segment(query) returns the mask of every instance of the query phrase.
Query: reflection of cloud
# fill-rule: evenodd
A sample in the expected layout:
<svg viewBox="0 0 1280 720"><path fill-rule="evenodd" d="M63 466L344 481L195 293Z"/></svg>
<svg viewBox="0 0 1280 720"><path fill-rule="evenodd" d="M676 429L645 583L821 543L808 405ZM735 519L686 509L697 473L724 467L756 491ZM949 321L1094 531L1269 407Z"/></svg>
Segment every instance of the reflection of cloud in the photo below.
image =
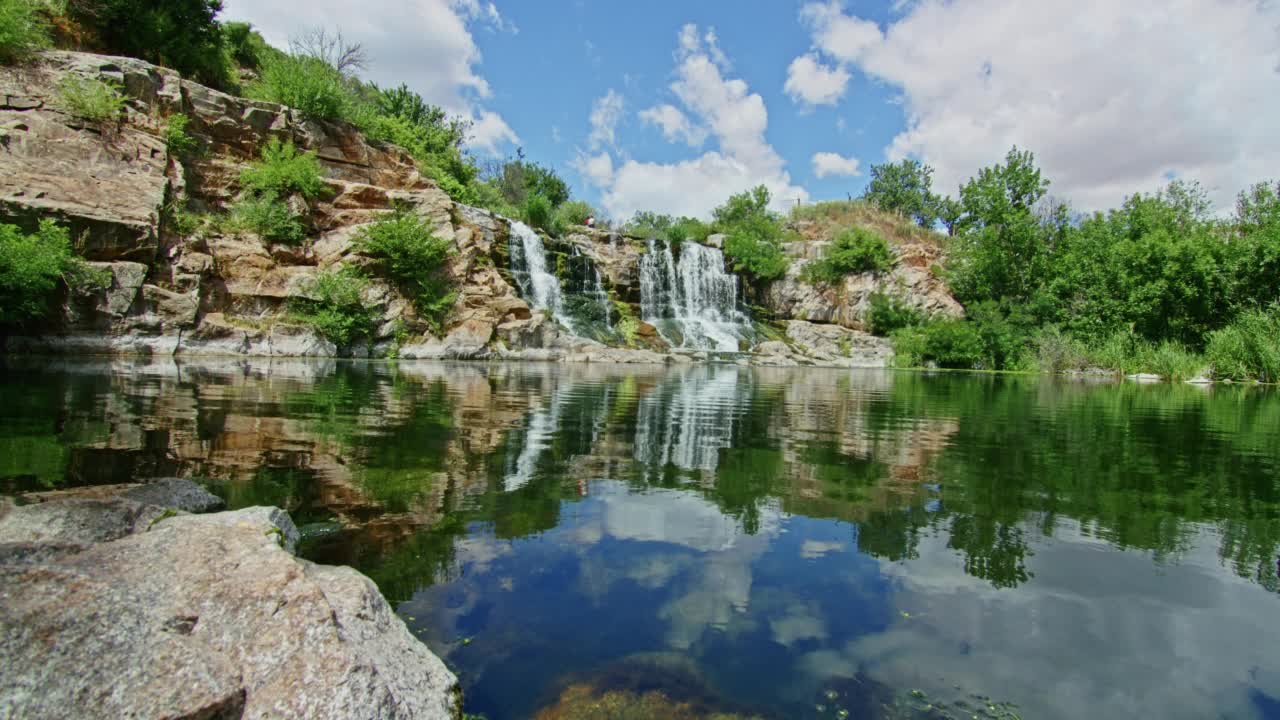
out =
<svg viewBox="0 0 1280 720"><path fill-rule="evenodd" d="M807 540L803 542L800 553L802 558L807 559L815 559L820 558L830 553L839 552L843 552L844 547L844 543L838 542L827 542L812 540Z"/></svg>
<svg viewBox="0 0 1280 720"><path fill-rule="evenodd" d="M789 646L800 640L809 639L826 639L828 635L824 621L813 609L800 605L789 608L785 616L771 620L770 625L774 640L780 644Z"/></svg>
<svg viewBox="0 0 1280 720"><path fill-rule="evenodd" d="M739 523L735 518L725 515L718 507L699 496L687 491L656 490L641 494L631 494L621 483L598 483L593 490L596 497L603 505L603 526L606 533L616 538L630 540L663 542L681 545L700 551L717 551L730 549L743 532Z"/></svg>
<svg viewBox="0 0 1280 720"><path fill-rule="evenodd" d="M1251 685L1273 696L1280 693L1280 674L1261 670L1273 667L1280 631L1255 619L1274 617L1274 596L1219 569L1208 538L1172 572L1152 562L1147 553L1110 551L1100 556L1095 543L1064 522L1055 532L1055 541L1038 546L1031 562L1036 578L1014 591L1002 591L967 575L943 537L924 538L919 560L881 566L903 589L893 599L903 613L887 631L857 638L837 654L805 656L804 667L817 679L851 675L859 668L892 687L919 687L945 694L953 684L1018 704L1026 717L1252 717L1247 693Z"/></svg>

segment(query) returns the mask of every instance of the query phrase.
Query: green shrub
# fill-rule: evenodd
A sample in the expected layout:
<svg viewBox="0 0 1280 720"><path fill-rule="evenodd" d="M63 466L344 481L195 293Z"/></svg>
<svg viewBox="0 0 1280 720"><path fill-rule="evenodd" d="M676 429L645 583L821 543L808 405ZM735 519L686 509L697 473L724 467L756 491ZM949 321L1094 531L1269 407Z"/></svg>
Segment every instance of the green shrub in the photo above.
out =
<svg viewBox="0 0 1280 720"><path fill-rule="evenodd" d="M682 217L675 220L670 226L667 232L667 239L674 243L679 244L685 241L704 243L712 233L712 228L707 224L696 218L688 217Z"/></svg>
<svg viewBox="0 0 1280 720"><path fill-rule="evenodd" d="M118 119L124 107L124 99L114 87L100 80L69 77L64 78L59 87L61 97L68 109L74 116L97 122Z"/></svg>
<svg viewBox="0 0 1280 720"><path fill-rule="evenodd" d="M57 290L64 286L80 289L104 286L110 279L101 272L94 270L73 254L69 231L50 220L44 220L34 234L26 234L17 226L0 223L0 326L18 326L41 319L47 315Z"/></svg>
<svg viewBox="0 0 1280 720"><path fill-rule="evenodd" d="M223 34L215 18L222 6L221 0L70 0L66 3L69 16L80 26L91 31L99 48L110 53L139 58L172 68L204 84L225 88L232 80L225 51Z"/></svg>
<svg viewBox="0 0 1280 720"><path fill-rule="evenodd" d="M299 152L291 141L282 142L273 137L262 150L262 160L245 169L241 174L241 182L246 191L258 194L271 194L282 197L297 193L308 199L319 197L328 189L323 180L323 169L313 152Z"/></svg>
<svg viewBox="0 0 1280 720"><path fill-rule="evenodd" d="M9 64L28 58L34 51L50 46L49 30L39 13L36 3L29 0L0 0L0 64Z"/></svg>
<svg viewBox="0 0 1280 720"><path fill-rule="evenodd" d="M535 228L554 234L556 230L554 210L552 205L548 199L539 193L531 193L525 202L523 217L526 223Z"/></svg>
<svg viewBox="0 0 1280 720"><path fill-rule="evenodd" d="M321 273L306 290L307 297L296 297L290 300L291 309L296 320L315 329L321 336L340 347L348 347L358 339L371 337L374 331L374 316L362 296L369 282L356 268L345 266L337 270Z"/></svg>
<svg viewBox="0 0 1280 720"><path fill-rule="evenodd" d="M837 283L850 274L870 272L880 273L890 270L893 265L893 256L886 241L872 230L860 226L842 231L836 238L826 256L820 260L812 263L806 269L806 277L812 281L828 283Z"/></svg>
<svg viewBox="0 0 1280 720"><path fill-rule="evenodd" d="M1178 381L1194 378L1205 368L1205 359L1177 341L1163 341L1157 345L1146 345L1140 361L1141 371L1155 374L1167 380Z"/></svg>
<svg viewBox="0 0 1280 720"><path fill-rule="evenodd" d="M570 200L560 205L555 212L555 225L563 231L575 226L583 226L588 218L595 217L597 213L592 206L584 201L576 200Z"/></svg>
<svg viewBox="0 0 1280 720"><path fill-rule="evenodd" d="M942 368L971 369L986 367L986 354L983 340L974 325L963 320L948 319L931 322L925 325L899 330L892 335L895 349L895 364L901 367L920 366L931 362Z"/></svg>
<svg viewBox="0 0 1280 720"><path fill-rule="evenodd" d="M412 301L416 310L438 330L442 324L444 315L457 299L445 270L447 261L453 251L451 241L434 236L428 225L418 215L403 209L397 209L362 230L356 237L357 246L366 254L375 259L377 270L397 285Z"/></svg>
<svg viewBox="0 0 1280 720"><path fill-rule="evenodd" d="M921 324L924 320L923 314L904 300L896 296L878 292L871 295L869 319L871 332L878 336L887 337L897 330L908 327Z"/></svg>
<svg viewBox="0 0 1280 720"><path fill-rule="evenodd" d="M197 152L200 148L199 142L187 132L190 121L189 117L183 114L175 114L169 118L164 135L166 146L171 155L182 157L191 155Z"/></svg>
<svg viewBox="0 0 1280 720"><path fill-rule="evenodd" d="M1045 329L1035 337L1034 342L1036 366L1043 372L1056 373L1085 369L1091 365L1086 348L1082 343L1054 326Z"/></svg>
<svg viewBox="0 0 1280 720"><path fill-rule="evenodd" d="M1244 313L1233 323L1225 328L1211 333L1206 351L1206 358L1216 378L1244 381L1251 380L1272 383L1280 382L1280 306L1274 306L1268 310L1251 310Z"/></svg>
<svg viewBox="0 0 1280 720"><path fill-rule="evenodd" d="M268 60L262 67L259 80L248 89L251 98L282 104L294 109L309 120L334 120L347 118L353 111L355 100L349 83L337 69L320 59L303 55L283 55Z"/></svg>
<svg viewBox="0 0 1280 720"><path fill-rule="evenodd" d="M268 62L286 55L282 51L270 46L260 34L254 30L251 24L243 22L223 22L221 26L224 46L229 57L241 67L256 71Z"/></svg>
<svg viewBox="0 0 1280 720"><path fill-rule="evenodd" d="M246 197L235 204L231 210L230 229L236 231L251 232L268 242L295 244L302 242L305 237L305 230L300 220L283 201L279 200L272 192L261 195Z"/></svg>

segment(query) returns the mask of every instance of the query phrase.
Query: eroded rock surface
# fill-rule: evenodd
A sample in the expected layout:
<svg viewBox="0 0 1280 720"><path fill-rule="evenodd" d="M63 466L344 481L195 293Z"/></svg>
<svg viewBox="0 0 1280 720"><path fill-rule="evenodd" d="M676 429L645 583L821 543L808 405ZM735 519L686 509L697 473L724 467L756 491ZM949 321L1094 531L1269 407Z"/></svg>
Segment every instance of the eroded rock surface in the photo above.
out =
<svg viewBox="0 0 1280 720"><path fill-rule="evenodd" d="M29 551L18 561L0 558L0 716L54 718L117 717L156 718L455 718L460 712L456 677L422 644L411 636L370 580L352 569L320 566L295 558L285 546L297 541L297 532L287 515L275 508L253 508L232 513L169 516L126 536L70 553ZM58 500L30 507L49 509L90 500ZM5 521L26 507L5 513Z"/></svg>

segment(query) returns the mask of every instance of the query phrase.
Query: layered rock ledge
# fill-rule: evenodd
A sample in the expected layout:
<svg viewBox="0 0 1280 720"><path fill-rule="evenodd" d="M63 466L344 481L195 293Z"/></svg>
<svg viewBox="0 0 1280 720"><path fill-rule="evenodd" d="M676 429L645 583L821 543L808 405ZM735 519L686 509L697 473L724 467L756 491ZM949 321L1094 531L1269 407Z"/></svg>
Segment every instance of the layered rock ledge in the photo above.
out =
<svg viewBox="0 0 1280 720"><path fill-rule="evenodd" d="M216 507L221 501L188 481L172 480L74 493L26 497L27 506L0 498L0 668L0 716L18 718L460 718L460 692L456 677L404 625L369 579L350 568L315 565L292 555L299 534L286 513L273 507L201 515L187 514Z"/></svg>

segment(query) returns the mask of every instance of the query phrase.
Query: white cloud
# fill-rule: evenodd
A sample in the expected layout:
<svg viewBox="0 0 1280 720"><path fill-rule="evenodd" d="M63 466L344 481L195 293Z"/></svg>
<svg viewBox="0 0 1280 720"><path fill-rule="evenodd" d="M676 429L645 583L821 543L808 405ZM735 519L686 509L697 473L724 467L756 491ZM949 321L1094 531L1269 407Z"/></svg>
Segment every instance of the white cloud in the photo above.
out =
<svg viewBox="0 0 1280 720"><path fill-rule="evenodd" d="M681 110L670 104L664 104L641 111L638 115L644 123L656 125L660 127L665 138L671 142L682 142L692 147L699 147L705 142L708 133L705 128L694 125Z"/></svg>
<svg viewBox="0 0 1280 720"><path fill-rule="evenodd" d="M703 128L719 147L696 158L672 163L625 161L611 173L610 182L602 184L604 206L612 216L622 218L642 209L703 217L732 194L762 183L772 191L777 208L809 195L803 188L793 186L782 157L764 139L769 117L761 96L751 92L745 81L723 76L730 63L720 50L714 32L700 33L695 25L686 25L678 35L676 78L670 88L682 107L670 106L686 118L688 130L681 134L678 118L660 107L641 113L644 120L659 124L667 135L666 118L674 122L671 136L689 142L694 128Z"/></svg>
<svg viewBox="0 0 1280 720"><path fill-rule="evenodd" d="M615 145L616 129L623 113L624 103L623 97L613 89L609 89L605 95L597 99L593 104L590 116L591 130L588 141L592 150L607 146L611 147Z"/></svg>
<svg viewBox="0 0 1280 720"><path fill-rule="evenodd" d="M827 105L835 105L844 94L851 76L849 72L840 66L829 66L821 63L813 53L799 56L790 64L784 90L794 101L808 106Z"/></svg>
<svg viewBox="0 0 1280 720"><path fill-rule="evenodd" d="M501 116L479 104L492 93L489 84L476 70L482 59L470 30L477 26L515 33L515 27L502 17L495 5L474 0L416 0L408 3L395 0L370 0L355 4L338 0L278 0L270 3L251 0L225 0L223 19L250 21L274 46L286 47L291 36L316 25L340 29L347 40L362 43L372 58L366 78L384 86L406 83L427 101L475 123L470 144L476 149L496 153L502 143L518 143L518 137Z"/></svg>
<svg viewBox="0 0 1280 720"><path fill-rule="evenodd" d="M1117 205L1127 193L1157 189L1170 174L1201 180L1219 205L1228 205L1237 190L1274 174L1280 165L1280 143L1275 140L1274 118L1280 117L1280 53L1280 4L1255 0L1055 0L1030 3L1019 0L920 0L904 7L902 17L883 28L845 12L839 2L811 3L800 14L812 28L814 47L829 58L858 69L900 91L908 125L886 150L891 159L914 155L936 167L935 184L950 193L981 167L998 162L1013 144L1034 151L1056 194L1068 198L1081 210Z"/></svg>
<svg viewBox="0 0 1280 720"><path fill-rule="evenodd" d="M612 157L606 152L602 152L596 155L579 154L573 162L574 167L591 183L598 187L604 187L613 182L614 172Z"/></svg>
<svg viewBox="0 0 1280 720"><path fill-rule="evenodd" d="M822 178L833 176L855 177L860 175L859 160L853 157L846 157L830 152L820 152L813 155L812 160L813 171L817 177Z"/></svg>

